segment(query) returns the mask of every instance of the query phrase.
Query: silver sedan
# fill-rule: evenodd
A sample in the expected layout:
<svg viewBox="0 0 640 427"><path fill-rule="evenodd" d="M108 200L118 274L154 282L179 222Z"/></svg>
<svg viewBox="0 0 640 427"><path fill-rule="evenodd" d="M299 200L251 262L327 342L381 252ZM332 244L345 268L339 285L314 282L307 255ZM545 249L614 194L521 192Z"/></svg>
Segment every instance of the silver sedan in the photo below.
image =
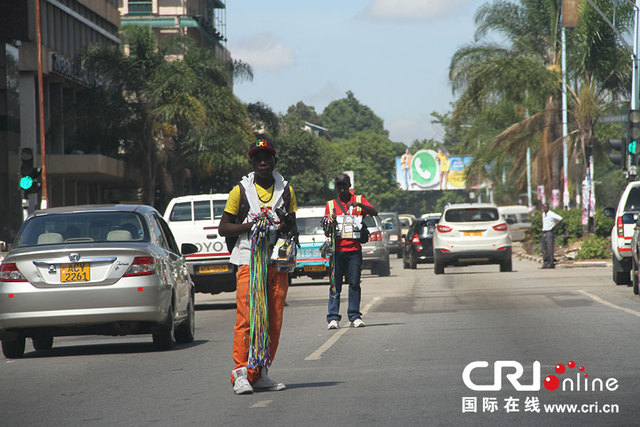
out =
<svg viewBox="0 0 640 427"><path fill-rule="evenodd" d="M158 349L171 349L176 342L191 342L194 338L194 287L187 270L184 255L196 252L195 245L185 244L179 249L169 228L159 213L153 207L141 205L97 205L48 209L35 212L23 224L10 251L0 265L0 336L3 354L8 358L20 358L25 352L25 338L30 337L36 350L51 349L54 336L151 334Z"/></svg>

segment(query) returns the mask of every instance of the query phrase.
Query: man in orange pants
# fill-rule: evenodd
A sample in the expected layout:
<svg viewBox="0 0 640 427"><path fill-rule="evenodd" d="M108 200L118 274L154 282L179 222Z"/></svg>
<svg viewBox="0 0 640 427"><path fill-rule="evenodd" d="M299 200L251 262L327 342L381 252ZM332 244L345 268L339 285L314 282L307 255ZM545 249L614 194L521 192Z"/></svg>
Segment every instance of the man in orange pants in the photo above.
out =
<svg viewBox="0 0 640 427"><path fill-rule="evenodd" d="M250 326L249 301L251 248L250 233L253 226L252 214L258 214L265 209L285 209L293 219L293 226L295 230L295 213L297 206L294 192L281 175L274 171L276 162L275 149L272 142L263 139L253 143L248 153L253 172L246 176L231 191L219 227L220 235L230 238L237 237L231 252L230 262L238 266L236 300L237 309L232 353L235 365L231 373L231 380L235 394L246 394L258 390L278 391L284 389L285 385L269 378L267 374L267 366L249 367ZM267 273L267 298L270 345L269 350L270 362L274 360L279 341L284 306L288 289L288 272L277 272L275 264L270 264ZM284 224L279 228L283 231Z"/></svg>

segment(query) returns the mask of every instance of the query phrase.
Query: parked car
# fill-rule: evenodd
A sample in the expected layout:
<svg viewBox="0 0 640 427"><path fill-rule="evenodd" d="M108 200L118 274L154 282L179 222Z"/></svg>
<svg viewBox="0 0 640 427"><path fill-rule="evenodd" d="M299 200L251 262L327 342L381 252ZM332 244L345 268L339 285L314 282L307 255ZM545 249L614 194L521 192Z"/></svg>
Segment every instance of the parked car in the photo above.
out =
<svg viewBox="0 0 640 427"><path fill-rule="evenodd" d="M329 276L329 258L322 257L321 248L326 239L322 225L325 209L324 205L319 207L299 207L296 213L300 247L297 252L297 258L295 271L290 275L294 277L307 276L313 279L321 279Z"/></svg>
<svg viewBox="0 0 640 427"><path fill-rule="evenodd" d="M499 206L498 208L499 212L503 215L509 226L512 241L520 241L524 239L526 232L531 229L531 216L529 207L520 205L514 205L510 206Z"/></svg>
<svg viewBox="0 0 640 427"><path fill-rule="evenodd" d="M433 240L434 252L434 268L435 274L443 274L445 267L452 265L489 264L499 264L501 272L512 271L512 255L511 240L508 226L505 220L500 214L496 205L492 204L451 204L445 208L436 228Z"/></svg>
<svg viewBox="0 0 640 427"><path fill-rule="evenodd" d="M433 263L434 259L433 252L433 236L437 225L440 218L439 214L432 216L419 218L413 222L404 240L403 263L404 268L416 269L418 263Z"/></svg>
<svg viewBox="0 0 640 427"><path fill-rule="evenodd" d="M400 221L396 212L382 212L378 216L389 235L389 252L397 255L397 258L402 258L403 245Z"/></svg>
<svg viewBox="0 0 640 427"><path fill-rule="evenodd" d="M634 231L640 210L640 181L633 181L628 184L621 196L616 210L614 212L611 208L605 209L605 215L613 217L615 222L611 232L612 266L612 275L613 280L617 285L630 284L632 283L630 275L632 268L632 248L631 243Z"/></svg>
<svg viewBox="0 0 640 427"><path fill-rule="evenodd" d="M366 216L364 222L367 226L370 233L370 237L368 242L362 245L363 262L362 269L371 269L371 274L375 274L381 276L390 276L389 238L388 233L382 225L380 219L376 216Z"/></svg>
<svg viewBox="0 0 640 427"><path fill-rule="evenodd" d="M416 218L415 215L409 214L398 214L398 216L400 223L402 238L404 240L409 228L413 222Z"/></svg>
<svg viewBox="0 0 640 427"><path fill-rule="evenodd" d="M194 288L183 256L197 251L195 245L185 244L179 249L167 224L153 207L141 205L95 205L59 208L37 211L29 216L18 232L12 250L7 254L0 267L0 336L3 354L8 358L20 358L25 352L25 338L30 337L36 350L52 349L54 337L73 335L112 335L151 334L155 345L161 349L170 349L176 342L191 342L194 338Z"/></svg>
<svg viewBox="0 0 640 427"><path fill-rule="evenodd" d="M631 242L632 254L631 259L632 263L631 274L631 279L633 292L636 296L640 294L640 246L640 218L637 218Z"/></svg>
<svg viewBox="0 0 640 427"><path fill-rule="evenodd" d="M223 292L234 292L236 288L236 266L229 262L230 254L226 245L225 238L219 235L218 228L228 197L228 193L222 194L207 194L183 196L172 199L165 210L164 216L179 245L183 243L191 243L197 246L198 252L187 256L187 266L191 277L195 285L196 292L215 294Z"/></svg>

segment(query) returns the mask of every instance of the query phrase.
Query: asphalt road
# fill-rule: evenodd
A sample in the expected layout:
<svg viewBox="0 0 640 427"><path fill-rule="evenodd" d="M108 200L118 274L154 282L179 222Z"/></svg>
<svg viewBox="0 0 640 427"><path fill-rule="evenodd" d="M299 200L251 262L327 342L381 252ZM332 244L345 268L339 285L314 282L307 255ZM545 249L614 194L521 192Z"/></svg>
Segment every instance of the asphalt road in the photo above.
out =
<svg viewBox="0 0 640 427"><path fill-rule="evenodd" d="M445 275L435 276L431 265L420 265L417 270L403 270L399 259L392 259L392 277L364 276L362 308L367 326L360 329L342 328L333 332L326 329L327 285L319 281L296 279L289 291L280 347L269 374L289 387L283 391L234 396L230 383L232 330L235 317L234 294L197 295L196 342L167 352L155 352L148 336L57 338L50 352L35 352L29 343L23 360L0 359L0 426L204 425L357 426L453 425L637 425L640 372L637 367L640 301L628 287L612 285L610 268L598 267L539 270L534 262L514 259L514 272L499 274L497 265L446 269ZM464 368L476 361L488 361L488 367L471 367L467 386L463 380ZM546 390L545 377L555 375L562 384L555 390ZM506 377L521 366L524 373L514 384ZM495 361L504 361L509 367L494 370ZM559 363L566 368L561 375L554 370ZM494 390L473 390L497 384ZM346 288L341 311L346 313ZM550 413L562 409L581 413Z"/></svg>

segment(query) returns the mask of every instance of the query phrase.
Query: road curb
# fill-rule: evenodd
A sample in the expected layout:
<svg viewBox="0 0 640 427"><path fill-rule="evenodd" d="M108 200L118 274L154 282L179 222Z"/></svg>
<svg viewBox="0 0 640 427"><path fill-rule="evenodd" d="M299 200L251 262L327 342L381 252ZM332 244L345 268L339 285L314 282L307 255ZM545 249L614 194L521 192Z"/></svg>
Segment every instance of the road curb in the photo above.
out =
<svg viewBox="0 0 640 427"><path fill-rule="evenodd" d="M567 268L590 267L612 267L612 263L607 261L575 261L577 262L570 261L567 263L562 261L555 264L559 268ZM523 253L515 253L515 255L521 259L525 259L541 264L542 262L542 257L534 255Z"/></svg>

